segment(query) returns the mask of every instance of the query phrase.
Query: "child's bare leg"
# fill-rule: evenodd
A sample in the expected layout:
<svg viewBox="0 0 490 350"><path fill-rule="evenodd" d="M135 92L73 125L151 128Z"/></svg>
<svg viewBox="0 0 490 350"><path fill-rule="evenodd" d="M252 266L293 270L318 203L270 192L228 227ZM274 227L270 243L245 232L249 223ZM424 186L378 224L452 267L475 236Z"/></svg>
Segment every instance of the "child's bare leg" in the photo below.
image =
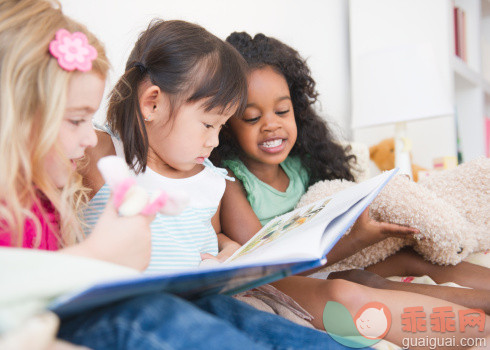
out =
<svg viewBox="0 0 490 350"><path fill-rule="evenodd" d="M335 272L330 274L328 279L342 279L364 285L372 288L381 289L397 290L427 295L452 302L470 308L482 309L486 314L490 314L490 291L442 286L427 285L414 283L394 282L369 271L361 270L347 270L349 271Z"/></svg>
<svg viewBox="0 0 490 350"><path fill-rule="evenodd" d="M340 279L334 280L322 280L297 276L292 276L274 283L275 287L287 294L314 316L312 323L317 329L324 329L323 322L323 311L328 301L334 301L343 304L349 311L353 318L361 307L372 301L383 302L389 309L392 316L392 322L390 330L384 338L402 347L403 339L412 338L440 338L455 337L455 343L459 344L460 338L481 338L490 335L489 328L490 317L485 316L485 328L483 332L479 332L477 328L468 327L465 332L460 332L456 319L456 332L444 333L432 331L430 315L436 307L451 307L456 316L460 310L466 310L462 306L446 301L423 295L401 291L384 290L371 288ZM402 316L404 308L421 307L426 314L426 331L414 333L403 331Z"/></svg>
<svg viewBox="0 0 490 350"><path fill-rule="evenodd" d="M365 269L383 277L396 276L419 276L428 275L437 283L454 282L463 286L484 290L490 290L490 269L474 264L466 262L462 262L456 265L451 265L443 266L434 264L426 260L412 249L402 249L402 250L383 261L365 268Z"/></svg>

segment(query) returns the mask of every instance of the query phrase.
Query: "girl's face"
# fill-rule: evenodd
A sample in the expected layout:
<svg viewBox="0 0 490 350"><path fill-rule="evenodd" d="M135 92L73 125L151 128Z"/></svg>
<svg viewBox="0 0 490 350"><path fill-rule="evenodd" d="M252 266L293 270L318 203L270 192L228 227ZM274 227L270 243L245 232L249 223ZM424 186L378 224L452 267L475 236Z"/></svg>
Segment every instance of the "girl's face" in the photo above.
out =
<svg viewBox="0 0 490 350"><path fill-rule="evenodd" d="M95 73L81 73L77 72L71 78L68 86L67 97L67 103L65 112L58 135L57 144L62 152L72 163L72 167L67 167L65 162L59 156L54 147L51 150L46 157L45 166L46 170L58 188L64 187L67 183L69 177L76 167L75 161L83 156L86 148L95 146L97 142L97 138L91 122L93 116L99 107L103 95L105 84L105 80Z"/></svg>
<svg viewBox="0 0 490 350"><path fill-rule="evenodd" d="M231 118L229 125L245 155L244 161L249 168L255 165L277 165L285 160L296 142L297 136L297 129L289 89L285 78L270 67L253 70L248 78L248 96L247 107L242 118Z"/></svg>
<svg viewBox="0 0 490 350"><path fill-rule="evenodd" d="M213 149L219 145L218 136L221 128L235 111L228 111L221 115L216 111L206 112L202 107L202 101L181 105L174 118L170 118L168 114L168 102L163 94L161 100L158 104L152 120L146 123L149 140L148 166L163 175L171 177L186 177L191 176L202 170L201 164L209 157Z"/></svg>

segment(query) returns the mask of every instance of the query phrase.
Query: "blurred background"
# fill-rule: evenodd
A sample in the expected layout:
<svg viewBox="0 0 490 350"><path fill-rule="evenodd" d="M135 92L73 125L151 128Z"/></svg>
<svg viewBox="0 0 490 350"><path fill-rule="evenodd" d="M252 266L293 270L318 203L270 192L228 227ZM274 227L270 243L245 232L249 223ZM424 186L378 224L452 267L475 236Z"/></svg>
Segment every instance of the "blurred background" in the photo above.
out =
<svg viewBox="0 0 490 350"><path fill-rule="evenodd" d="M261 32L269 36L273 36L297 49L308 62L320 96L316 107L342 140L360 142L370 146L396 135L402 125L404 130L404 148L411 153L412 162L430 170L436 166L450 167L454 160L467 161L483 155L489 156L490 110L490 0L250 0L245 2L230 0L137 0L60 0L66 14L82 22L104 42L113 67L106 93L110 90L117 79L122 73L126 59L138 35L153 18L180 19L199 24L222 39L234 31L246 31L252 35ZM106 100L95 118L103 122L106 105Z"/></svg>

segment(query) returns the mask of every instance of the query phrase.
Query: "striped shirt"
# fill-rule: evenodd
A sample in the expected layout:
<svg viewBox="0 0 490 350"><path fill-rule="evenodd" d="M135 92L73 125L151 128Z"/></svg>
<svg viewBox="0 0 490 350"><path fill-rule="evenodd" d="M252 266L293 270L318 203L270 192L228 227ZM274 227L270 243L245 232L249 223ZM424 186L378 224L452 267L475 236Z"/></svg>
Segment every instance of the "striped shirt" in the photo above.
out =
<svg viewBox="0 0 490 350"><path fill-rule="evenodd" d="M218 252L217 235L211 223L211 219L216 212L226 186L224 177L212 166L206 166L201 172L188 178L178 179L167 178L157 173L148 167L144 173L136 175L137 183L148 191L151 195L162 190L187 193L190 198L188 207L179 216L165 216L159 213L151 224L152 238L152 252L149 266L145 272L150 273L156 273L160 271L178 270L197 267L201 260L200 253L209 253L215 256ZM89 233L101 214L110 196L110 188L105 183L92 199L84 213L84 218L89 226L87 229ZM113 137L117 155L122 156L122 143Z"/></svg>

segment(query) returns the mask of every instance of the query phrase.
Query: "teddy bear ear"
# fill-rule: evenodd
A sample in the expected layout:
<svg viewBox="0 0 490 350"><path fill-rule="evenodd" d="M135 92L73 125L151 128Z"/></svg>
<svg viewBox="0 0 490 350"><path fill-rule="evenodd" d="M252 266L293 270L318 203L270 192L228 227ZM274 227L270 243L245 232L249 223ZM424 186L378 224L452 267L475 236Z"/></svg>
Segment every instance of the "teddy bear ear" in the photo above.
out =
<svg viewBox="0 0 490 350"><path fill-rule="evenodd" d="M378 150L378 145L374 145L369 148L370 159L373 160L373 157L374 159L376 153Z"/></svg>

